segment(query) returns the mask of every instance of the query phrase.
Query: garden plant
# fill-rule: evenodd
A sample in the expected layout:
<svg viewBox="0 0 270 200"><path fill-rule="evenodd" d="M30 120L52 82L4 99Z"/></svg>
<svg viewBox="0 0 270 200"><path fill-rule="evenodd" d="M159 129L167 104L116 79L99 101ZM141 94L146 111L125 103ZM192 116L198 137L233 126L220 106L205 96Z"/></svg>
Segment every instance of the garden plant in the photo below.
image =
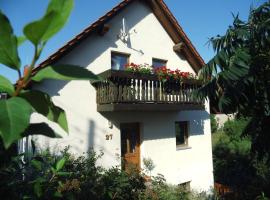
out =
<svg viewBox="0 0 270 200"><path fill-rule="evenodd" d="M8 98L0 101L0 139L6 149L24 137L34 134L39 134L57 138L58 134L45 123L30 123L30 117L32 113L36 112L46 117L51 121L58 124L64 130L68 133L68 126L65 111L61 108L55 105L48 94L41 91L28 89L29 84L33 82L40 82L46 79L65 80L98 80L98 77L91 72L81 66L67 65L52 65L36 70L36 63L39 58L49 39L59 31L65 24L70 14L73 7L73 0L51 0L43 17L36 21L30 23L25 26L23 30L24 36L20 37L14 35L12 27L7 17L0 10L0 63L7 67L18 72L18 79L16 84L12 84L6 77L0 75L0 93L4 93L8 94ZM27 40L34 45L34 50L32 62L28 66L25 74L22 77L21 63L18 54L18 46Z"/></svg>

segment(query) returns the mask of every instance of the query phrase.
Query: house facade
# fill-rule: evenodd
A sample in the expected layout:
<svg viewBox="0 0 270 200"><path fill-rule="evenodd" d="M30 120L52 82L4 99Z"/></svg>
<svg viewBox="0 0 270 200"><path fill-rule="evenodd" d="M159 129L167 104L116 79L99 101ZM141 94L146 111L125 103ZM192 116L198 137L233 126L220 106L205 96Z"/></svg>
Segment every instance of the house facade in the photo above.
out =
<svg viewBox="0 0 270 200"><path fill-rule="evenodd" d="M84 67L104 77L104 81L92 84L88 81L63 81L47 80L39 84L34 84L32 88L44 91L51 95L55 104L61 107L66 111L69 128L69 135L64 134L62 139L51 139L40 136L36 142L41 148L48 147L57 151L68 145L73 153L80 154L92 148L99 153L100 149L104 154L97 163L108 168L114 166L125 167L130 163L141 169L144 169L143 158L151 158L155 165L152 175L159 173L164 175L168 182L174 184L189 183L192 189L209 190L213 185L213 175L209 103L196 100L191 96L191 92L198 86L196 82L184 82L173 89L167 86L154 75L143 75L124 71L125 64L132 63L142 64L147 63L156 67L165 65L172 70L178 69L195 75L204 63L162 0L143 1L139 0L125 0L118 5L78 35L40 65L37 70L49 64L72 64ZM45 120L36 113L32 118L33 122ZM59 127L53 127L60 133Z"/></svg>

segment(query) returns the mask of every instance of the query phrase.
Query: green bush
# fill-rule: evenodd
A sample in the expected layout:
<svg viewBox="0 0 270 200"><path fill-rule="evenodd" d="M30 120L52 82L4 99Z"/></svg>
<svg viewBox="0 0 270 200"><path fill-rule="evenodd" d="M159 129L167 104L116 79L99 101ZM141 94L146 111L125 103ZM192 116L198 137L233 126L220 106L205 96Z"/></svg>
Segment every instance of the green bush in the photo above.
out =
<svg viewBox="0 0 270 200"><path fill-rule="evenodd" d="M211 200L218 199L218 197L214 194L216 193L210 194L208 194L204 192L200 192L200 193L193 191L191 191L184 187L180 185L171 185L167 184L165 179L163 175L159 174L156 176L154 176L149 187L147 187L145 191L140 195L140 200Z"/></svg>
<svg viewBox="0 0 270 200"><path fill-rule="evenodd" d="M129 169L128 172L123 171L116 167L105 169L96 165L96 161L102 156L102 153L98 154L91 150L85 156L75 157L68 152L68 147L56 155L51 153L47 150L38 154L31 158L23 159L22 155L12 158L12 161L0 168L0 193L1 199L45 199L75 199L108 200L112 199L123 200L129 199L134 200L138 199L141 200L188 200L192 199L196 200L211 199L213 198L203 193L191 192L180 186L168 185L163 175L153 176L150 182L146 183L144 174L135 169Z"/></svg>
<svg viewBox="0 0 270 200"><path fill-rule="evenodd" d="M211 129L211 133L215 133L218 129L218 125L217 121L215 117L216 116L212 114L210 115Z"/></svg>
<svg viewBox="0 0 270 200"><path fill-rule="evenodd" d="M247 125L249 120L248 118L240 117L237 118L233 120L229 120L225 122L223 128L223 132L229 136L233 139L234 138L238 140L242 138L241 137L243 131Z"/></svg>
<svg viewBox="0 0 270 200"><path fill-rule="evenodd" d="M143 176L142 176L137 172L127 173L116 168L112 168L108 170L105 169L96 165L96 161L102 154L97 155L94 151L89 151L86 157L83 156L76 158L69 153L67 148L58 155L54 155L46 151L24 162L22 160L21 156L16 157L4 168L0 169L1 178L0 181L0 193L1 199L138 199L141 190L145 189Z"/></svg>
<svg viewBox="0 0 270 200"><path fill-rule="evenodd" d="M270 196L269 190L270 186L270 164L268 155L267 154L263 160L257 159L256 155L251 154L251 138L246 136L242 136L242 132L246 125L249 119L239 118L234 120L230 120L225 123L223 128L223 132L220 132L214 136L215 140L213 147L213 153L214 175L215 181L222 184L226 185L232 188L237 194L239 199L254 199L258 196L263 192L265 196Z"/></svg>
<svg viewBox="0 0 270 200"><path fill-rule="evenodd" d="M189 191L186 190L180 186L175 186L166 184L166 181L163 175L159 174L159 175L153 178L152 186L154 187L152 189L155 195L156 194L158 197L158 199L163 200L169 199L173 200L180 199L188 199Z"/></svg>

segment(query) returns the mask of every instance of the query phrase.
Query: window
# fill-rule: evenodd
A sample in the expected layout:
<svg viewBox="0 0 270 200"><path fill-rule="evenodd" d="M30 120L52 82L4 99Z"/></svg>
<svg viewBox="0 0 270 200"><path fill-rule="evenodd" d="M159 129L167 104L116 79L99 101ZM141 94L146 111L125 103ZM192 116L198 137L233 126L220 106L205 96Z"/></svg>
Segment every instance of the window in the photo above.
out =
<svg viewBox="0 0 270 200"><path fill-rule="evenodd" d="M182 121L180 122L175 122L175 128L176 142L176 146L187 146L188 144L188 122L186 121Z"/></svg>
<svg viewBox="0 0 270 200"><path fill-rule="evenodd" d="M186 182L179 184L180 187L187 191L190 191L190 181L188 182Z"/></svg>
<svg viewBox="0 0 270 200"><path fill-rule="evenodd" d="M167 62L166 60L158 59L153 58L152 61L152 66L155 68L163 66L166 66Z"/></svg>
<svg viewBox="0 0 270 200"><path fill-rule="evenodd" d="M125 66L128 62L129 64L129 55L127 54L125 54L113 52L111 54L111 68L114 70L124 70L125 68Z"/></svg>
<svg viewBox="0 0 270 200"><path fill-rule="evenodd" d="M7 93L1 93L0 91L0 100L3 99L7 99L8 96Z"/></svg>

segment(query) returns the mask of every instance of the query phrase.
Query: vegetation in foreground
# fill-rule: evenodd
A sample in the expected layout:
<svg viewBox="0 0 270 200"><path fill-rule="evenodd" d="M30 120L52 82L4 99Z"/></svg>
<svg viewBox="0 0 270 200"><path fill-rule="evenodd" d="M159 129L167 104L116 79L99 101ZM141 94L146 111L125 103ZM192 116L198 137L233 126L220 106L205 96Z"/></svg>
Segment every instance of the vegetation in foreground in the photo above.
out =
<svg viewBox="0 0 270 200"><path fill-rule="evenodd" d="M198 96L204 98L209 98L213 107L216 106L216 109L227 114L237 113L250 119L243 130L243 135L249 136L251 140L251 148L253 156L264 160L266 156L270 153L270 98L270 24L270 1L267 1L257 8L252 8L247 21L242 21L238 15L234 16L234 21L223 36L219 35L210 39L210 41L216 54L200 71L200 76L205 82L198 92Z"/></svg>
<svg viewBox="0 0 270 200"><path fill-rule="evenodd" d="M247 200L260 199L270 199L270 164L268 155L265 155L265 159L258 159L251 155L251 140L250 136L242 136L242 132L248 122L248 118L238 117L234 120L230 120L225 123L223 129L213 133L213 152L214 174L215 182L228 186L233 190L233 194L227 194L227 199L243 199Z"/></svg>
<svg viewBox="0 0 270 200"><path fill-rule="evenodd" d="M21 139L30 135L44 135L50 137L57 137L61 136L45 122L39 123L34 123L30 122L30 116L34 113L38 113L42 115L52 122L59 126L63 131L68 133L68 125L65 111L61 108L55 105L49 94L38 90L29 89L29 83L34 82L38 83L47 79L62 80L66 81L71 80L85 80L96 81L100 79L90 71L83 67L79 66L63 64L59 65L50 65L37 70L35 68L38 60L49 39L59 31L60 31L67 21L73 7L73 0L51 0L43 17L36 21L30 23L25 26L23 30L24 36L19 37L14 34L10 21L0 10L0 61L1 67L8 67L18 73L18 79L15 85L5 77L0 74L0 93L8 94L8 98L0 100L0 139L5 149L8 149L11 145L15 144ZM18 53L18 47L27 40L33 45L34 49L32 62L25 68L25 72L22 77L22 69L20 59Z"/></svg>
<svg viewBox="0 0 270 200"><path fill-rule="evenodd" d="M152 177L150 182L146 183L145 178L145 174L141 173L134 169L128 172L122 171L118 168L105 169L96 165L96 162L103 154L97 154L90 150L87 155L76 158L69 153L67 148L58 155L53 155L48 150L31 158L22 157L22 156L13 157L12 161L5 164L1 163L0 174L0 195L2 199L87 199L108 200L112 199L123 200L129 199L152 200L187 200L192 199L196 200L211 199L215 197L202 193L191 192L180 186L176 186L168 185L162 175Z"/></svg>

